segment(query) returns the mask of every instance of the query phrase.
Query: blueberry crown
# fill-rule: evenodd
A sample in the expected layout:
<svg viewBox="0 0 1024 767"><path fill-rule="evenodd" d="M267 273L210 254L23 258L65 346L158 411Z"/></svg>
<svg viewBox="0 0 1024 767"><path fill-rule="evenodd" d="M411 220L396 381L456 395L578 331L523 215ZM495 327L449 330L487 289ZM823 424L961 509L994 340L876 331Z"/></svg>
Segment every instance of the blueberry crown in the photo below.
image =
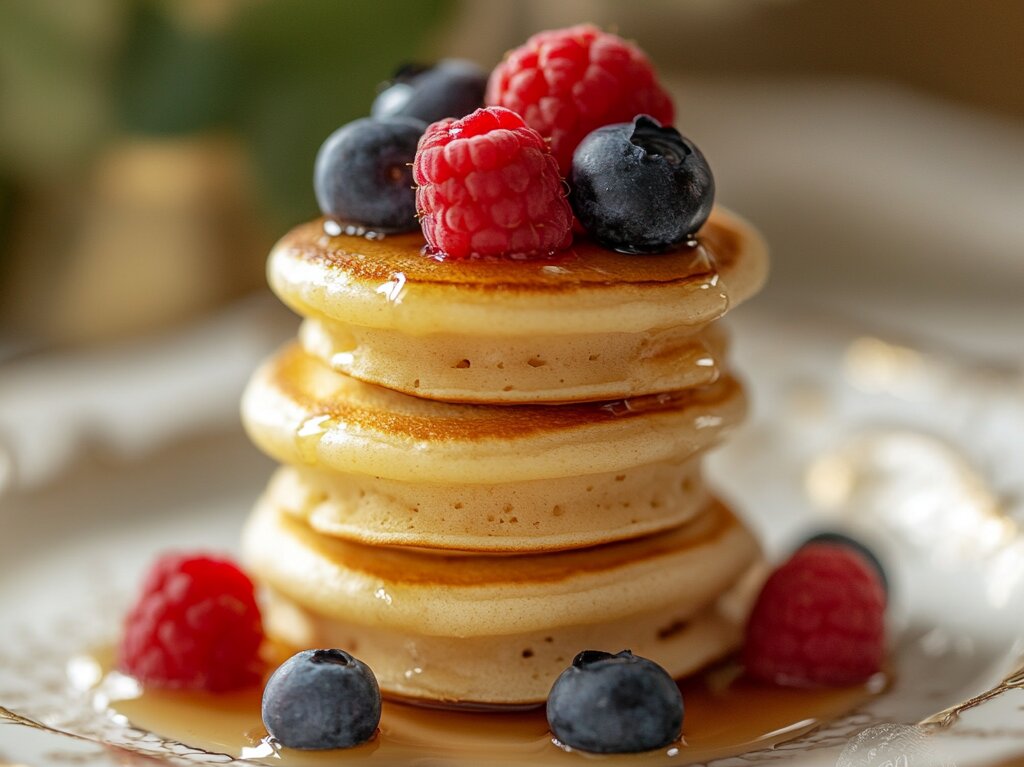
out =
<svg viewBox="0 0 1024 767"><path fill-rule="evenodd" d="M674 165L681 165L692 152L687 142L675 128L662 126L659 122L646 115L638 115L633 122L633 131L629 139L632 144L641 148L650 156L662 157L668 162Z"/></svg>
<svg viewBox="0 0 1024 767"><path fill-rule="evenodd" d="M630 650L624 650L616 654L595 650L585 650L576 655L572 663L574 668L582 669L599 662L620 658L628 660L633 657Z"/></svg>
<svg viewBox="0 0 1024 767"><path fill-rule="evenodd" d="M314 651L310 657L310 662L317 664L332 664L346 666L352 663L354 659L347 653L341 650L332 649Z"/></svg>

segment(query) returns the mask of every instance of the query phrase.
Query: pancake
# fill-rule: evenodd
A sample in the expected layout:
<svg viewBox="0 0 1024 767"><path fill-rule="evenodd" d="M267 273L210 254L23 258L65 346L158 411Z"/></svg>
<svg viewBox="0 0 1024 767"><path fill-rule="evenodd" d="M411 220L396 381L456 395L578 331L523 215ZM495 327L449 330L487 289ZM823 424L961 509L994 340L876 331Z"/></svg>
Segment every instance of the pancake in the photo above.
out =
<svg viewBox="0 0 1024 767"><path fill-rule="evenodd" d="M299 337L304 349L340 372L408 394L450 402L489 403L553 403L569 401L595 401L664 392L714 383L724 364L725 332L714 325L699 330L684 326L633 333L607 333L600 337L550 334L498 339L446 333L424 337L312 318L302 322Z"/></svg>
<svg viewBox="0 0 1024 767"><path fill-rule="evenodd" d="M541 402L592 401L673 391L714 380L722 343L698 332L761 288L767 269L766 249L758 233L740 218L718 207L693 243L668 253L651 256L622 255L582 238L567 250L541 261L481 260L439 262L422 254L424 242L419 233L372 239L348 235L328 236L320 219L298 226L275 246L267 266L270 285L284 302L311 321L301 333L307 350L344 373L417 396L455 402Z"/></svg>
<svg viewBox="0 0 1024 767"><path fill-rule="evenodd" d="M436 637L344 622L318 615L270 588L265 591L262 609L268 633L281 643L294 648L339 647L356 654L372 667L385 698L418 704L476 707L521 707L544 703L554 681L581 649L601 649L614 653L626 648L663 666L675 678L682 678L729 654L740 645L744 620L753 592L749 584L758 569L757 565L710 606L687 619L677 618L667 607L606 622L500 636L460 637Z"/></svg>
<svg viewBox="0 0 1024 767"><path fill-rule="evenodd" d="M674 527L693 519L708 503L709 493L700 475L700 459L694 458L682 462L666 461L615 472L557 479L472 485L397 481L374 476L326 471L304 466L280 468L266 491L271 502L319 533L371 545L420 547L481 552L516 553L572 549L639 537Z"/></svg>
<svg viewBox="0 0 1024 767"><path fill-rule="evenodd" d="M548 632L562 627L603 623L661 609L670 611L673 619L686 620L713 602L758 556L758 547L750 533L725 505L712 500L694 520L670 531L630 541L571 551L513 556L441 553L432 551L370 547L322 535L280 509L265 495L254 511L243 532L243 557L253 577L315 614L337 621L417 635L458 638Z"/></svg>
<svg viewBox="0 0 1024 767"><path fill-rule="evenodd" d="M289 517L264 499L247 526L242 543L248 568L265 588L265 625L270 637L291 647L340 647L358 655L372 667L385 694L421 702L497 705L520 705L543 702L554 679L581 649L630 649L663 665L675 678L687 675L737 647L751 587L739 585L759 561L756 542L723 505L713 502L696 521L677 530L637 541L566 553L514 557L452 556L364 547L330 540Z"/></svg>
<svg viewBox="0 0 1024 767"><path fill-rule="evenodd" d="M260 448L283 463L312 465L327 470L403 480L447 484L489 484L601 474L669 460L681 461L716 443L727 429L740 420L746 408L742 388L734 378L726 375L710 386L607 403L592 403L557 406L501 406L445 404L405 395L339 374L292 344L257 371L243 397L242 414L249 435Z"/></svg>

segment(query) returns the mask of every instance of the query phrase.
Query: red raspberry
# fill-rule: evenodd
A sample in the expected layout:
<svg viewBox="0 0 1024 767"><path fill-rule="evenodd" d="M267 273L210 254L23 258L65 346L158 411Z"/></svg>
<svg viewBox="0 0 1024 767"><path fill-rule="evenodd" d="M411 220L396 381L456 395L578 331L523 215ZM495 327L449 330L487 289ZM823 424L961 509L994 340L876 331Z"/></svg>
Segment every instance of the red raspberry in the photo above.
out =
<svg viewBox="0 0 1024 767"><path fill-rule="evenodd" d="M832 544L810 544L799 550L769 577L754 607L747 626L744 659L748 673L758 680L791 686L844 685L862 682L881 669L884 651L885 594L876 573L860 554L845 547Z"/></svg>
<svg viewBox="0 0 1024 767"><path fill-rule="evenodd" d="M651 63L640 49L616 35L603 32L593 25L585 24L565 29L541 32L533 36L522 46L510 52L490 75L485 103L507 107L521 114L527 123L551 141L551 149L563 174L568 177L574 150L584 137L596 128L613 123L628 122L641 113L650 115L663 125L671 125L674 118L673 102L657 81Z"/></svg>
<svg viewBox="0 0 1024 767"><path fill-rule="evenodd" d="M158 559L146 576L140 598L128 613L119 654L119 667L145 685L154 687L219 691L241 688L259 681L261 674L259 650L263 637L260 613L255 600L253 583L237 566L228 560L206 556L168 554Z"/></svg>
<svg viewBox="0 0 1024 767"><path fill-rule="evenodd" d="M571 244L572 214L556 164L542 137L516 114L506 109L496 107L481 109L459 120L442 120L429 126L419 143L412 173L418 186L416 194L417 209L425 238L435 252L454 258L503 255L524 256L550 253Z"/></svg>

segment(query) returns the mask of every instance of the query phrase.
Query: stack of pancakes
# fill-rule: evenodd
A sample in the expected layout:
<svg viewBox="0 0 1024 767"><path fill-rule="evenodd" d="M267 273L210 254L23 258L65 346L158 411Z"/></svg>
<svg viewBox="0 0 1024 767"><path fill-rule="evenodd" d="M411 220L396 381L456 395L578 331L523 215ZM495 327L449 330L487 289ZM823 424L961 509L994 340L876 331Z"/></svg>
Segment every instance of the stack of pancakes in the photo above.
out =
<svg viewBox="0 0 1024 767"><path fill-rule="evenodd" d="M255 374L242 403L246 427L258 446L283 464L246 525L243 547L248 567L267 593L265 620L271 637L296 647L336 646L356 654L374 670L385 695L428 703L510 706L543 702L555 678L581 649L630 650L661 663L674 676L684 676L736 647L744 614L742 582L760 555L750 532L703 483L701 458L745 412L743 389L723 365L725 337L714 321L760 288L768 268L764 243L748 224L719 208L691 245L665 255L628 257L583 241L550 260L443 262L425 256L420 234L374 238L326 234L321 220L297 227L276 246L269 261L270 284L280 298L305 318L298 342L282 350Z"/></svg>

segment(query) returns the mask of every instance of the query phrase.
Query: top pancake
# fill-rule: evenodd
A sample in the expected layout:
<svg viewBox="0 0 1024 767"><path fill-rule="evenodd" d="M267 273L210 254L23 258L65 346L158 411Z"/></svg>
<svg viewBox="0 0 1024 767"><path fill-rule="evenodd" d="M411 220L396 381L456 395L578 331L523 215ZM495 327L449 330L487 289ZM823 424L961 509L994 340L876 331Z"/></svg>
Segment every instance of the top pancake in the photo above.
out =
<svg viewBox="0 0 1024 767"><path fill-rule="evenodd" d="M705 327L761 288L768 267L765 246L754 229L734 215L718 208L692 244L666 254L644 256L617 254L580 237L572 247L545 260L493 260L439 261L423 254L424 241L418 233L378 239L327 235L320 220L301 225L279 242L269 258L270 285L284 302L308 319L299 337L305 350L339 372L418 397L453 402L509 404L596 401L669 392L714 382L721 372L722 334Z"/></svg>
<svg viewBox="0 0 1024 767"><path fill-rule="evenodd" d="M274 247L268 265L268 278L273 291L299 314L367 327L389 328L415 335L444 332L491 336L517 336L525 333L636 332L683 325L700 327L721 316L726 310L758 292L767 274L766 246L754 228L734 214L717 208L692 245L659 255L625 255L603 248L584 238L546 260L437 260L423 254L424 240L419 232L376 239L325 233L322 219L297 226Z"/></svg>

